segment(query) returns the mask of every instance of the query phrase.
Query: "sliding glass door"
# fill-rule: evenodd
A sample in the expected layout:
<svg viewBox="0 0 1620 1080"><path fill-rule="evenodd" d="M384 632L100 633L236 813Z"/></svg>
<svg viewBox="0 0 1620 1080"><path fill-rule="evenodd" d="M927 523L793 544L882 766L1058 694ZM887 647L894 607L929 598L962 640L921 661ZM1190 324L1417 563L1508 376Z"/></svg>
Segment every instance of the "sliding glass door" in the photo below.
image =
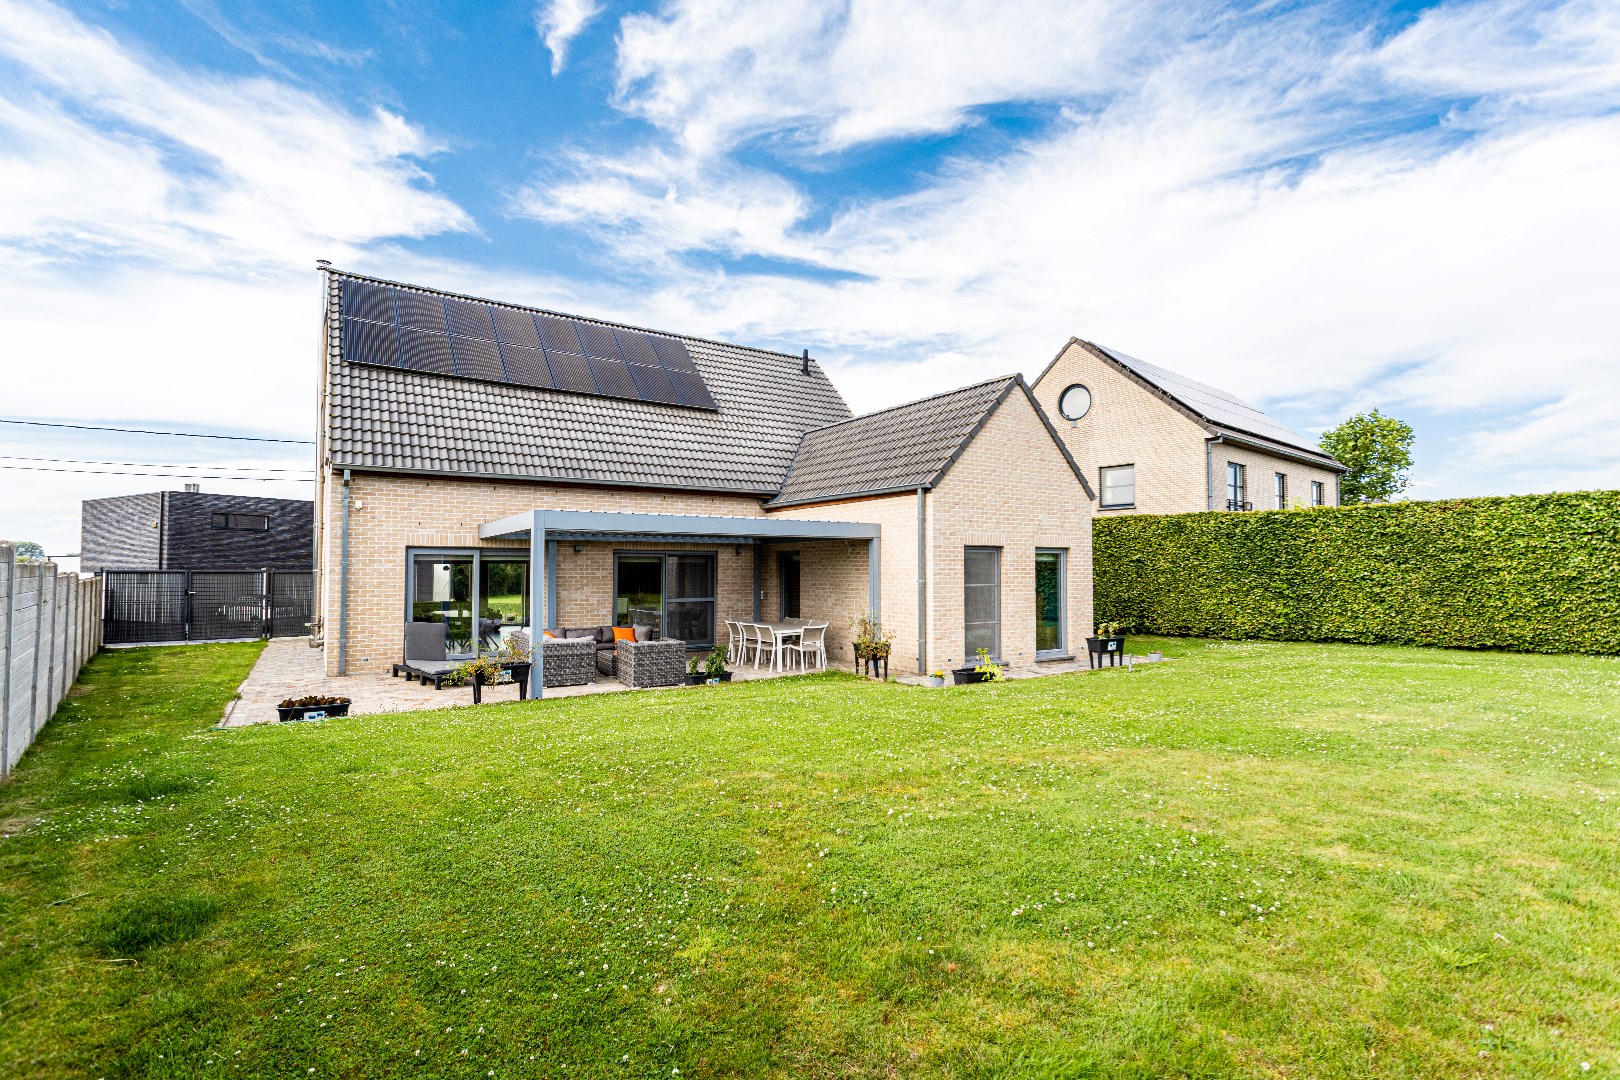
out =
<svg viewBox="0 0 1620 1080"><path fill-rule="evenodd" d="M1065 552L1061 550L1038 550L1035 555L1036 647L1038 656L1058 656L1066 653L1066 637Z"/></svg>
<svg viewBox="0 0 1620 1080"><path fill-rule="evenodd" d="M690 552L664 554L620 553L615 556L615 624L622 626L648 626L658 628L664 637L680 639L695 645L711 645L714 640L716 591L715 552Z"/></svg>
<svg viewBox="0 0 1620 1080"><path fill-rule="evenodd" d="M452 658L462 658L497 648L505 634L528 624L530 609L528 559L466 550L438 552L412 552L407 579L409 618L415 622L443 622L447 628L447 655Z"/></svg>

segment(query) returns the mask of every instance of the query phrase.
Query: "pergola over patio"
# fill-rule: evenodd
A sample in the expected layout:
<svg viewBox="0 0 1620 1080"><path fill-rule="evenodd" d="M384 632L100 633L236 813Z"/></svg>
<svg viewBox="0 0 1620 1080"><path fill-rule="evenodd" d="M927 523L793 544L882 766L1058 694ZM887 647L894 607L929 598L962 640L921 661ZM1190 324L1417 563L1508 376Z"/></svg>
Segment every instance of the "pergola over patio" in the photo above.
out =
<svg viewBox="0 0 1620 1080"><path fill-rule="evenodd" d="M759 543L779 541L866 540L868 545L868 608L875 617L880 614L880 526L872 523L771 518L537 509L479 525L480 540L528 539L531 598L537 609L533 614L534 696L544 696L544 667L539 655L544 646L540 628L547 626L556 609L556 544L571 541L665 541L677 543L713 542L754 545L754 619L760 618L762 570Z"/></svg>

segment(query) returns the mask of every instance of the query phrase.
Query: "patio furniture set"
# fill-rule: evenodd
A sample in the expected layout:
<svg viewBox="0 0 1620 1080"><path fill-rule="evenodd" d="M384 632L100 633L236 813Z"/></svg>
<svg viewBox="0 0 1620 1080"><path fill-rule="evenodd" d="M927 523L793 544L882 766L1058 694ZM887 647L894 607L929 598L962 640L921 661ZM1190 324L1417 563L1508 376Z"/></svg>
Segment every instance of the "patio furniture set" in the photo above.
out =
<svg viewBox="0 0 1620 1080"><path fill-rule="evenodd" d="M544 685L551 688L595 683L599 676L614 678L630 689L680 685L687 675L687 642L656 637L656 629L603 626L549 630L543 640ZM761 623L727 619L727 662L738 666L751 660L756 671L763 660L770 671L825 669L827 660L825 636L829 623L798 619ZM462 662L448 657L447 626L442 622L411 622L405 627L403 660L392 665L391 674L432 684L436 691L452 680ZM501 666L512 673L522 698L526 698L532 664L502 661ZM474 677L474 703L480 700L481 678Z"/></svg>
<svg viewBox="0 0 1620 1080"><path fill-rule="evenodd" d="M829 623L798 619L791 619L770 623L759 623L727 619L725 623L728 631L728 663L743 664L752 657L754 670L758 670L761 660L768 658L769 670L779 672L789 669L796 663L801 671L809 670L812 663L822 670L826 667L826 649L825 636Z"/></svg>

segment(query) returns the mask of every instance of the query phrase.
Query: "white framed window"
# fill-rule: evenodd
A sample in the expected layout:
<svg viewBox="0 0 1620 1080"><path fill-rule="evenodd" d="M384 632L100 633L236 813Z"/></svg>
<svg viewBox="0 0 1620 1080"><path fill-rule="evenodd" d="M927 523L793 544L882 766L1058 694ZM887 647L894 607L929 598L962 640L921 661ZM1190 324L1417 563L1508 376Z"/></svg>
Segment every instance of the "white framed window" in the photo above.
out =
<svg viewBox="0 0 1620 1080"><path fill-rule="evenodd" d="M1311 491L1310 504L1313 506L1321 506L1325 505L1325 483L1318 481L1312 481L1310 485L1310 493Z"/></svg>
<svg viewBox="0 0 1620 1080"><path fill-rule="evenodd" d="M1274 496L1276 509L1288 509L1288 478L1286 474L1277 471L1274 475Z"/></svg>
<svg viewBox="0 0 1620 1080"><path fill-rule="evenodd" d="M1099 468L1100 506L1104 509L1127 508L1134 506L1134 464Z"/></svg>

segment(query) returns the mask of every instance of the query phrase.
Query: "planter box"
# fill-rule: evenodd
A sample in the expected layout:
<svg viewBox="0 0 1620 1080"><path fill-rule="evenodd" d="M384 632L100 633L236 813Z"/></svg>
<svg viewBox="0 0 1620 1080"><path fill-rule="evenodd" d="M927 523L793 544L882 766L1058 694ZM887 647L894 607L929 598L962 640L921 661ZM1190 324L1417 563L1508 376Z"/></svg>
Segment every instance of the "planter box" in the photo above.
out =
<svg viewBox="0 0 1620 1080"><path fill-rule="evenodd" d="M705 676L704 683L712 685L723 683L728 683L732 681L732 672L726 671L714 676Z"/></svg>
<svg viewBox="0 0 1620 1080"><path fill-rule="evenodd" d="M926 685L935 688L939 688L945 686L945 679L942 677L928 676L926 679Z"/></svg>
<svg viewBox="0 0 1620 1080"><path fill-rule="evenodd" d="M965 685L985 682L990 680L990 673L977 671L973 666L953 668L951 672L954 685Z"/></svg>
<svg viewBox="0 0 1620 1080"><path fill-rule="evenodd" d="M350 702L320 706L304 706L285 708L277 706L278 715L281 722L301 721L308 719L322 719L330 717L343 717L348 715Z"/></svg>
<svg viewBox="0 0 1620 1080"><path fill-rule="evenodd" d="M1106 665L1116 666L1124 662L1126 637L1120 636L1103 638L1087 637L1088 658L1091 668Z"/></svg>

